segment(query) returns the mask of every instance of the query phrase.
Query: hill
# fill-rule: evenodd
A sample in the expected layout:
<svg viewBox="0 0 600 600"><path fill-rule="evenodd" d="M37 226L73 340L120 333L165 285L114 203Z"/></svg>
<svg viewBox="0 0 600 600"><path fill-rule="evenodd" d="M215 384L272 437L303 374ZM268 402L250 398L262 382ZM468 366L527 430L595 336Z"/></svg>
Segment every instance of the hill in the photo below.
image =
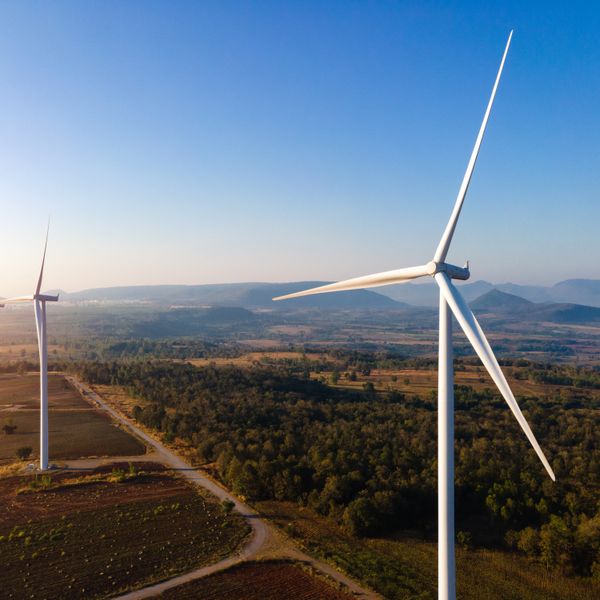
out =
<svg viewBox="0 0 600 600"><path fill-rule="evenodd" d="M590 279L572 279L560 282L552 286L544 286L524 285L509 283L495 284L482 280L466 283L457 283L461 293L469 302L494 289L520 297L535 303L569 303L596 307L600 307L600 280ZM398 301L420 306L437 306L438 298L436 285L430 281L423 283L409 283L380 288L380 293Z"/></svg>
<svg viewBox="0 0 600 600"><path fill-rule="evenodd" d="M320 295L276 303L272 302L273 297L298 291L327 283L310 281L308 282L276 283L247 283L188 285L131 286L92 289L63 295L61 300L71 302L124 303L144 303L193 307L210 306L237 306L249 309L260 308L267 308L284 311L301 308L372 310L381 310L401 308L404 304L366 289L336 294Z"/></svg>
<svg viewBox="0 0 600 600"><path fill-rule="evenodd" d="M471 303L472 310L484 310L494 312L500 312L516 310L520 310L533 305L531 301L525 299L518 296L501 291L497 289L493 289L479 297Z"/></svg>
<svg viewBox="0 0 600 600"><path fill-rule="evenodd" d="M566 324L587 324L600 322L600 308L571 303L535 303L516 295L493 289L471 302L471 308L477 312L496 314L505 318L509 317L518 321L548 322Z"/></svg>

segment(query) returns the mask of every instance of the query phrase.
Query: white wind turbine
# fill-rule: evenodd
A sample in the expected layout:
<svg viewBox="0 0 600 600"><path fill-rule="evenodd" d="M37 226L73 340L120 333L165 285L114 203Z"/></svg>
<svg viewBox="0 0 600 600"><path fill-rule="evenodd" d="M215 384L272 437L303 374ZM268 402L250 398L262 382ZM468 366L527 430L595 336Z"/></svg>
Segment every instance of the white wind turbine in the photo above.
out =
<svg viewBox="0 0 600 600"><path fill-rule="evenodd" d="M32 295L16 297L2 300L0 306L7 304L15 304L33 301L34 305L40 364L40 470L48 470L48 358L46 316L46 302L58 302L59 296L46 295L41 292L49 228L48 224L40 272L35 291Z"/></svg>
<svg viewBox="0 0 600 600"><path fill-rule="evenodd" d="M440 293L439 314L438 427L438 596L440 600L453 600L456 596L454 541L454 404L453 381L452 312L498 388L551 478L555 482L555 475L521 411L477 320L461 295L452 283L452 279L467 280L470 275L468 264L461 268L445 262L449 248L473 172L498 86L512 37L511 30L504 52L491 95L452 213L432 260L424 265L399 269L356 278L274 298L280 300L323 293L370 288L403 282L427 275L432 276L438 285Z"/></svg>

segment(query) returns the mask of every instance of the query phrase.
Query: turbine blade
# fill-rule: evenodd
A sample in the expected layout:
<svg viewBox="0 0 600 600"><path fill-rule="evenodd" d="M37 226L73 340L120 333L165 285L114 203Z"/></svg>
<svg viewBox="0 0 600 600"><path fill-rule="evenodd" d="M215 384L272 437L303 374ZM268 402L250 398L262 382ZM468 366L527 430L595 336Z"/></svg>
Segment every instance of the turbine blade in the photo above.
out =
<svg viewBox="0 0 600 600"><path fill-rule="evenodd" d="M34 305L35 318L37 338L38 342L38 349L40 357L40 376L41 374L41 359L42 355L43 335L43 318L42 313L43 309L39 300L35 300Z"/></svg>
<svg viewBox="0 0 600 600"><path fill-rule="evenodd" d="M468 339L510 408L512 412L544 466L553 481L555 481L555 475L520 409L485 336L474 315L459 292L452 284L445 273L440 272L435 275L435 279L439 286L443 295Z"/></svg>
<svg viewBox="0 0 600 600"><path fill-rule="evenodd" d="M509 49L512 37L513 31L511 30L492 91L474 147L456 199L454 208L435 253L433 261L438 262L444 262L450 246L454 232L471 179L484 135L504 66L506 57Z"/></svg>
<svg viewBox="0 0 600 600"><path fill-rule="evenodd" d="M306 290L273 298L276 301L324 293L362 289L389 285L410 280L427 275L431 275L435 270L435 266L425 265L411 267L378 273L346 280L340 282L329 284Z"/></svg>
<svg viewBox="0 0 600 600"><path fill-rule="evenodd" d="M13 304L20 303L29 302L33 301L34 297L33 295L26 295L28 296L23 296L3 299L0 301L3 305L6 304Z"/></svg>
<svg viewBox="0 0 600 600"><path fill-rule="evenodd" d="M46 236L41 267L39 276L36 289L35 295L39 295L41 290L45 260L47 246L48 240L49 229L50 219L48 219L47 231Z"/></svg>

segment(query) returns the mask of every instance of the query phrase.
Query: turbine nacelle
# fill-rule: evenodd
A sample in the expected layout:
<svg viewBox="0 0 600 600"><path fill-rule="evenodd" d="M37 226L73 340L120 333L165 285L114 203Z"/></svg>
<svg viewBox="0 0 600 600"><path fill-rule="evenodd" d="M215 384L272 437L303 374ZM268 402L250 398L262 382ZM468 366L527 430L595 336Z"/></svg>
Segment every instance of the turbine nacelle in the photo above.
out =
<svg viewBox="0 0 600 600"><path fill-rule="evenodd" d="M59 299L59 295L58 295L37 294L32 298L35 300L47 302L57 302Z"/></svg>
<svg viewBox="0 0 600 600"><path fill-rule="evenodd" d="M467 280L470 278L470 273L468 260L464 267L458 267L458 266L443 262L438 262L431 260L426 266L428 274L433 277L438 273L446 273L450 279Z"/></svg>

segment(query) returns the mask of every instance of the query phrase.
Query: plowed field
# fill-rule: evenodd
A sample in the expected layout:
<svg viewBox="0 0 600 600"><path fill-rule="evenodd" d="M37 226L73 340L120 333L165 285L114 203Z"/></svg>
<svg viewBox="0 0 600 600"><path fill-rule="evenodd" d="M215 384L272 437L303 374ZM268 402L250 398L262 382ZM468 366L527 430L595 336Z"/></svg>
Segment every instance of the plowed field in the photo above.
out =
<svg viewBox="0 0 600 600"><path fill-rule="evenodd" d="M351 600L353 596L336 588L331 584L320 577L314 576L294 563L282 561L266 561L245 563L176 588L162 594L160 598L166 600L290 600Z"/></svg>
<svg viewBox="0 0 600 600"><path fill-rule="evenodd" d="M227 556L243 543L249 532L248 526L237 513L225 514L216 500L199 494L196 489L182 479L169 474L160 467L145 463L136 466L144 471L118 482L109 470L53 476L47 489L31 489L29 477L11 477L0 480L0 562L2 566L2 599L32 598L47 599L103 598L211 563Z"/></svg>

